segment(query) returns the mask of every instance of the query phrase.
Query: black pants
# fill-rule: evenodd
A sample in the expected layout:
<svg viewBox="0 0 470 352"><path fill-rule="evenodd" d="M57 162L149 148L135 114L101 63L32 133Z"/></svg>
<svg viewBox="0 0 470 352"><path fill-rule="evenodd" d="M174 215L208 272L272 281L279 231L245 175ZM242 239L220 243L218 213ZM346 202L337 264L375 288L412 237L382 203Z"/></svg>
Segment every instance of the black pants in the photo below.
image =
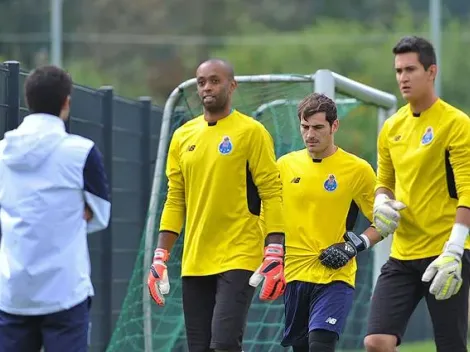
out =
<svg viewBox="0 0 470 352"><path fill-rule="evenodd" d="M189 352L207 352L213 349L236 351L242 351L242 340L246 324L247 317L255 289L249 285L248 281L253 272L245 270L233 270L219 274L207 276L187 277L182 278L183 307Z"/></svg>
<svg viewBox="0 0 470 352"><path fill-rule="evenodd" d="M437 301L429 292L430 283L422 283L421 278L425 270L435 257L416 260L398 260L391 257L383 266L375 288L371 303L367 335L380 334L397 335L399 345L405 332L406 327L413 312L420 301L424 296L432 320L435 340L438 352L467 352L468 306L470 279L470 252L466 250L462 259L462 273L463 283L459 293L446 300Z"/></svg>

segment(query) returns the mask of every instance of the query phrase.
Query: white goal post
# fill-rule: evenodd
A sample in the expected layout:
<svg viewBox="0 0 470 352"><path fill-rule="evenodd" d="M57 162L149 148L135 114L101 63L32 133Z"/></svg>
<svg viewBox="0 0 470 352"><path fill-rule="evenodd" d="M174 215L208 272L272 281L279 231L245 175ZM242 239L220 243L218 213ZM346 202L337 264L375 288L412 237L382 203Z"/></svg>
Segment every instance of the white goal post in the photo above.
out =
<svg viewBox="0 0 470 352"><path fill-rule="evenodd" d="M292 83L312 83L312 91L323 93L334 99L336 92L355 98L348 102L357 101L378 107L378 131L380 131L385 120L396 111L397 100L395 96L355 81L326 69L321 69L310 75L280 74L236 76L235 79L240 83L266 83L270 82L277 83L283 82ZM157 214L151 210L158 209L158 202L163 180L165 174L166 154L171 136L171 118L178 102L186 89L196 85L196 79L192 78L182 83L174 89L165 103L161 125L160 136L149 207L150 210L146 221L143 268L143 279L144 283L143 298L144 331L145 351L152 352L152 334L151 303L146 284L146 274L152 259L154 248L154 234L157 224ZM390 253L390 238L374 247L374 263L372 277L374 285L381 268ZM260 106L256 111L261 112L265 110L269 104L274 105L283 104L287 101L281 99Z"/></svg>

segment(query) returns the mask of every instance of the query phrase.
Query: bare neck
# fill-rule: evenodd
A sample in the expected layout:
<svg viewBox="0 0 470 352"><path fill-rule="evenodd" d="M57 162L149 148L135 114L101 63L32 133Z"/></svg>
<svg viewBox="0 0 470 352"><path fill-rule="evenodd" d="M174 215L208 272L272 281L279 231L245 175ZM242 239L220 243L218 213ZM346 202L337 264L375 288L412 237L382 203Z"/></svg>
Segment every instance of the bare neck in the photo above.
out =
<svg viewBox="0 0 470 352"><path fill-rule="evenodd" d="M333 144L331 145L322 151L317 153L311 152L309 152L310 155L312 159L324 159L334 154L338 148L336 145Z"/></svg>
<svg viewBox="0 0 470 352"><path fill-rule="evenodd" d="M416 101L410 101L410 107L412 112L418 114L423 112L430 108L438 99L438 97L433 91L433 93L426 96Z"/></svg>
<svg viewBox="0 0 470 352"><path fill-rule="evenodd" d="M204 118L206 121L210 123L214 123L226 117L230 114L232 109L231 106L228 106L222 110L218 112L212 113L205 110L204 113Z"/></svg>

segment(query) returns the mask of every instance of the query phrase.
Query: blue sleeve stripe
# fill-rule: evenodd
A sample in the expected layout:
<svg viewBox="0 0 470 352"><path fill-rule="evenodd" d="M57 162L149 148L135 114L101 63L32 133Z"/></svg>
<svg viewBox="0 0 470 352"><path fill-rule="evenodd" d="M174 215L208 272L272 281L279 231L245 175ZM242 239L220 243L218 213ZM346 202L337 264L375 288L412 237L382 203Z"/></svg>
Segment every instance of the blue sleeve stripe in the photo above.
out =
<svg viewBox="0 0 470 352"><path fill-rule="evenodd" d="M98 148L94 145L90 150L85 163L83 171L84 186L84 190L89 193L94 195L104 200L110 201L109 190L108 180L104 168L103 158Z"/></svg>

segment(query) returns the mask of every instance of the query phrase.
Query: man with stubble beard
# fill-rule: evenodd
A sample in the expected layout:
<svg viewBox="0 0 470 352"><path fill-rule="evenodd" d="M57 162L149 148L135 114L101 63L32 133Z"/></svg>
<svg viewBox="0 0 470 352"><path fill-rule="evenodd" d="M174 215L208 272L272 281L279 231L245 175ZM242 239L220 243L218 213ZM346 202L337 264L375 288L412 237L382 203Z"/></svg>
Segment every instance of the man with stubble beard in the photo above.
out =
<svg viewBox="0 0 470 352"><path fill-rule="evenodd" d="M185 223L184 245L182 263L182 296L188 347L190 352L224 351L229 352L242 352L242 340L248 312L256 286L264 279L260 295L261 300L274 300L283 293L285 286L283 267L284 249L284 230L281 205L281 184L276 163L272 137L260 123L232 108L232 95L237 86L232 66L224 60L212 59L201 64L197 70L197 87L204 109L203 114L188 122L175 131L170 144L167 160L168 193L161 219L158 243L148 278L148 284L151 296L158 305L163 306L165 302L164 295L170 292L166 262L170 259L170 252ZM258 223L262 202L267 233L265 238Z"/></svg>

